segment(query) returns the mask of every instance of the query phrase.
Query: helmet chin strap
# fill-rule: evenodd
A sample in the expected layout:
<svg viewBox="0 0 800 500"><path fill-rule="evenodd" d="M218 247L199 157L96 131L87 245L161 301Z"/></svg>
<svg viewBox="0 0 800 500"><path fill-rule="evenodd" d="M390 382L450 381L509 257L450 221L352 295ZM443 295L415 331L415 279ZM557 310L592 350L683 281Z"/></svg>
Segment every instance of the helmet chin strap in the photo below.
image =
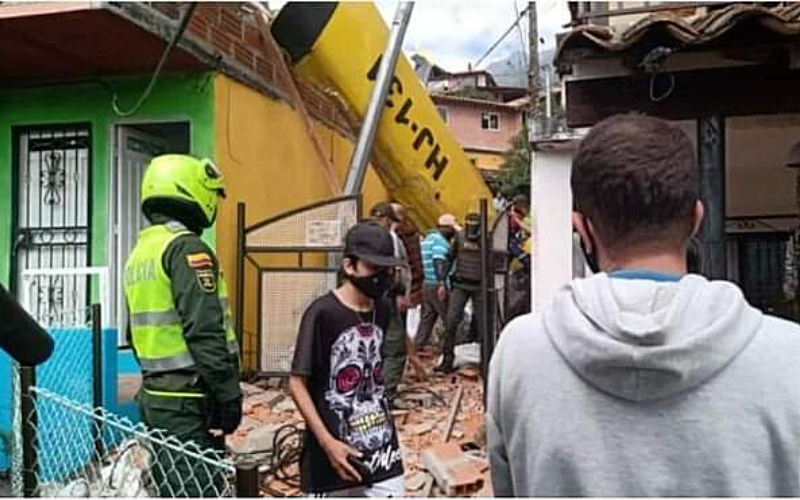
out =
<svg viewBox="0 0 800 500"><path fill-rule="evenodd" d="M177 203L166 201L154 201L149 202L145 210L145 214L151 223L158 224L173 220L181 223L188 229L196 234L201 235L208 226L205 222L205 217L200 208L189 204Z"/></svg>

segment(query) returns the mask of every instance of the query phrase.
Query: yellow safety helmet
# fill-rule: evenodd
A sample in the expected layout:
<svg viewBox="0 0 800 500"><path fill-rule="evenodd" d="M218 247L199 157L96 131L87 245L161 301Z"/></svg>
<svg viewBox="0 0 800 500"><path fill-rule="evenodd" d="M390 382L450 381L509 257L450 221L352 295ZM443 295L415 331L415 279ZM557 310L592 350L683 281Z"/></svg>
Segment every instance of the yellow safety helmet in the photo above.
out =
<svg viewBox="0 0 800 500"><path fill-rule="evenodd" d="M225 197L225 187L223 175L210 159L198 159L188 155L168 154L153 158L147 168L142 181L141 194L142 207L146 214L162 201L166 207L171 203L185 203L199 209L198 215L205 219L200 221L204 227L210 227L216 219L219 196Z"/></svg>

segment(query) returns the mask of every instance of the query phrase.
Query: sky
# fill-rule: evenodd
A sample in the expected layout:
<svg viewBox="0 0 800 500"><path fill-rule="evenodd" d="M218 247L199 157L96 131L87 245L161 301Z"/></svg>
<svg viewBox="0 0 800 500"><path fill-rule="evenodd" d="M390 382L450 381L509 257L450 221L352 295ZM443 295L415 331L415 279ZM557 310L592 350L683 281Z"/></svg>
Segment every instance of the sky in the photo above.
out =
<svg viewBox="0 0 800 500"><path fill-rule="evenodd" d="M404 51L407 56L419 52L436 64L449 71L466 71L469 63L475 63L502 35L512 24L517 17L517 11L522 12L528 3L522 0L421 0L415 4L404 42ZM545 43L540 45L540 51L555 48L555 34L565 30L561 27L569 21L569 13L566 0L543 0L536 2L539 34ZM522 21L486 59L478 69L485 69L488 64L502 59L515 52L527 51L527 40L528 24L526 14ZM376 0L376 4L387 24L391 24L398 2L394 0ZM276 9L285 4L285 0L269 1L270 8Z"/></svg>

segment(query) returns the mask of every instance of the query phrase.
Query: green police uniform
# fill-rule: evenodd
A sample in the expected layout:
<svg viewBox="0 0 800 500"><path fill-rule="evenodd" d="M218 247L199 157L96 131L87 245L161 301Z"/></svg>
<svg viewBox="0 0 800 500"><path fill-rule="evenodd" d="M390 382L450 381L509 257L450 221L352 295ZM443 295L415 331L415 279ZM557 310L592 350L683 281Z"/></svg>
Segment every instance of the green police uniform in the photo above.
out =
<svg viewBox="0 0 800 500"><path fill-rule="evenodd" d="M238 349L227 302L227 287L214 252L193 232L169 216L151 210L148 216L153 225L144 229L125 267L124 284L129 314L129 330L130 340L143 374L143 382L139 397L143 422L153 429L160 429L184 442L194 441L200 449L224 450L224 438L211 436L209 429L221 428L215 420L218 408L227 403L240 401ZM224 489L224 481L221 471L193 458L162 447L157 447L152 465L152 476L160 496L214 497ZM143 188L148 179L146 172Z"/></svg>

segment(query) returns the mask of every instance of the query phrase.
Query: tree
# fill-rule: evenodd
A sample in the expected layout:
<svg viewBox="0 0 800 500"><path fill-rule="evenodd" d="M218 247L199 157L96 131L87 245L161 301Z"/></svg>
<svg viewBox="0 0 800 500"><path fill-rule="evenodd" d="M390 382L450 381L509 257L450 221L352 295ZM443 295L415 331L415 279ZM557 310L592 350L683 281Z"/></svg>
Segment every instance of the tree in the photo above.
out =
<svg viewBox="0 0 800 500"><path fill-rule="evenodd" d="M503 153L504 161L499 177L499 190L505 199L510 199L519 194L528 194L530 189L531 181L530 173L531 163L531 156L527 130L524 127L512 140L510 149Z"/></svg>

